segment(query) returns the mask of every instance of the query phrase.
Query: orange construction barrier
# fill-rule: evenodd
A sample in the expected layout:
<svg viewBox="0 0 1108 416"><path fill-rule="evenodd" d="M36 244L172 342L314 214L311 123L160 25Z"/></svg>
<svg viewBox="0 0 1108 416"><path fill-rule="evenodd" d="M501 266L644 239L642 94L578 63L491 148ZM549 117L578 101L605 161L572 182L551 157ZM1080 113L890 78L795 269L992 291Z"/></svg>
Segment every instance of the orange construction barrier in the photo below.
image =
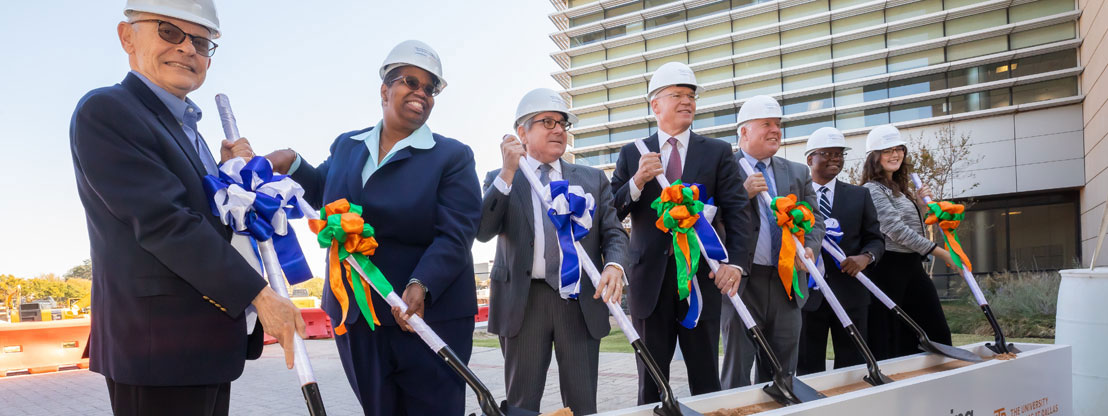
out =
<svg viewBox="0 0 1108 416"><path fill-rule="evenodd" d="M475 322L483 322L488 321L489 315L489 306L479 306L478 312L475 316Z"/></svg>
<svg viewBox="0 0 1108 416"><path fill-rule="evenodd" d="M11 372L28 371L33 374L58 371L60 367L71 367L88 368L88 358L81 358L90 332L90 319L70 319L57 321L9 323L0 323L0 378Z"/></svg>
<svg viewBox="0 0 1108 416"><path fill-rule="evenodd" d="M325 339L334 337L333 330L329 316L321 308L305 308L301 310L302 317L306 325L307 339ZM264 337L264 343L268 345L278 342L276 339L266 334Z"/></svg>

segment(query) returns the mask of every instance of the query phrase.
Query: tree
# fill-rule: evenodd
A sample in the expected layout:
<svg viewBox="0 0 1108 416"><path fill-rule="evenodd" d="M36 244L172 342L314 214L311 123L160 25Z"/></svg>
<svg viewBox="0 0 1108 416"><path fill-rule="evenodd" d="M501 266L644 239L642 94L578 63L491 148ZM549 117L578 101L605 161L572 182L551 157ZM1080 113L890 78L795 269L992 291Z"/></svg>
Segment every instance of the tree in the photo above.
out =
<svg viewBox="0 0 1108 416"><path fill-rule="evenodd" d="M92 268L90 259L85 259L81 265L75 266L67 271L63 276L66 278L75 278L91 280L92 276Z"/></svg>
<svg viewBox="0 0 1108 416"><path fill-rule="evenodd" d="M984 155L970 155L970 133L960 132L951 124L944 124L934 131L931 140L926 140L922 132L917 136L910 135L906 138L909 158L913 165L913 172L917 173L921 181L930 188L936 200L943 200L955 197L954 179L957 175L962 180L969 180L975 176L967 169L980 162ZM843 176L849 183L861 184L864 158L843 171ZM980 183L974 182L963 187L962 192L966 192L977 187Z"/></svg>

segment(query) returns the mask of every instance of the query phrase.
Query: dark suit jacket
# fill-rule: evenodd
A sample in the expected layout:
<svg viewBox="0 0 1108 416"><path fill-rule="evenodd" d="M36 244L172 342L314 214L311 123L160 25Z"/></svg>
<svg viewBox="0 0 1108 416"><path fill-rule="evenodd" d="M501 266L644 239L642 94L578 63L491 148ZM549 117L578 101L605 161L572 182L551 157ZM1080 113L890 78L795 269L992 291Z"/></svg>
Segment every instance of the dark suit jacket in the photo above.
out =
<svg viewBox="0 0 1108 416"><path fill-rule="evenodd" d="M634 317L643 319L649 316L656 306L667 265L673 262L672 236L656 228L657 212L649 206L661 193L661 188L654 179L644 185L638 201L632 201L630 194L631 180L638 169L640 154L633 142L621 149L612 178L612 186L617 216L621 220L630 214L632 224L629 261L630 299L631 312ZM730 263L741 267L748 272L750 268L750 256L746 242L751 231L749 217L743 213L749 201L738 177L738 166L727 142L694 134L690 138L681 178L683 183L698 183L704 200L713 197L718 210L715 221L722 223L724 231L722 238ZM719 316L721 297L712 295L715 286L701 286L705 293L702 316ZM644 141L651 152L659 152L658 135L654 134ZM710 270L703 259L698 269L698 278L705 283Z"/></svg>
<svg viewBox="0 0 1108 416"><path fill-rule="evenodd" d="M832 203L831 217L837 220L843 232L843 237L839 245L848 257L866 252L872 253L875 257L868 270L880 259L884 252L884 240L874 205L869 192L866 188L836 180L834 199ZM870 292L852 276L846 274L836 267L834 260L829 254L823 252L822 257L826 272L825 279L844 309L850 309L868 305L871 300ZM823 301L822 291L810 291L810 297L804 306L804 310L816 310Z"/></svg>
<svg viewBox="0 0 1108 416"><path fill-rule="evenodd" d="M303 161L291 177L305 188L305 200L315 208L342 198L363 207L363 219L374 228L379 246L371 259L400 295L411 278L418 278L428 289L424 319L433 322L475 315L477 311L475 285L471 249L480 217L481 199L472 151L469 147L453 139L434 134L435 145L429 149L405 148L398 151L362 185L361 173L370 154L364 142L349 138L368 131L373 127L342 134L332 143L328 159L315 168ZM341 309L329 286L325 285L322 306L337 327L341 320ZM374 294L372 298L377 316L383 325L396 325L385 300ZM360 311L355 302L351 302L346 324L350 326L359 319ZM354 299L353 290L346 288L350 300Z"/></svg>
<svg viewBox="0 0 1108 416"><path fill-rule="evenodd" d="M805 235L804 243L805 247L813 249L813 253L819 253L821 241L824 234L824 225L818 210L818 198L811 186L810 170L807 166L781 157L773 156L772 165L777 196L784 196L795 193L799 201L807 201L811 207L816 220L811 231ZM751 220L753 231L749 236L747 242L749 249L749 260L753 262L758 237L761 223L759 216L764 215L761 211L761 203L756 201L757 195L748 198L747 214ZM794 295L793 299L799 306L803 306L808 296L808 290L805 276L801 273L800 289L803 297ZM739 172L740 184L745 182L748 175L740 167ZM744 151L740 150L733 155L737 164L739 159L744 157ZM742 284L744 289L747 283L745 280Z"/></svg>
<svg viewBox="0 0 1108 416"><path fill-rule="evenodd" d="M231 232L211 212L201 179L206 173L195 149L172 114L142 81L130 73L120 84L91 91L80 100L71 120L70 141L78 192L86 213L93 267L92 316L89 350L91 369L119 383L139 385L197 385L230 382L240 375L249 352L243 312L266 283L229 243ZM251 355L260 355L261 331L256 329Z"/></svg>
<svg viewBox="0 0 1108 416"><path fill-rule="evenodd" d="M489 320L489 332L512 338L518 334L524 318L534 260L534 211L530 185L522 173L517 171L513 179L509 195L505 195L492 184L500 173L498 169L488 173L484 183L484 199L481 210L482 214L477 239L484 242L498 235L496 253L491 274ZM612 194L607 176L598 169L560 161L563 179L574 185L580 186L595 198L596 207L590 232L579 241L598 270L603 271L605 263L617 263L626 270L626 253L628 237L616 217L612 202ZM611 332L607 309L602 300L593 299L595 288L581 267L581 288L578 300L590 335L597 340Z"/></svg>

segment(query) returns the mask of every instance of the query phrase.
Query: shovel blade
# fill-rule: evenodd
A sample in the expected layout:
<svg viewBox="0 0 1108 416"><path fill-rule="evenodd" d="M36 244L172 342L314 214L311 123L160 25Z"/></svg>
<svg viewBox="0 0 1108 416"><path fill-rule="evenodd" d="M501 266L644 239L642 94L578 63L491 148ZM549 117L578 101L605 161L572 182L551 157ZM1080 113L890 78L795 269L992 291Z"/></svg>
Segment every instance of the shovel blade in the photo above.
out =
<svg viewBox="0 0 1108 416"><path fill-rule="evenodd" d="M690 408L683 404L676 402L676 408L669 406L661 405L654 407L654 414L658 416L702 416L704 415Z"/></svg>
<svg viewBox="0 0 1108 416"><path fill-rule="evenodd" d="M512 406L508 405L507 401L502 401L500 406L500 410L504 416L539 416L540 412L533 411Z"/></svg>
<svg viewBox="0 0 1108 416"><path fill-rule="evenodd" d="M793 376L775 376L774 381L766 385L763 390L776 401L784 406L816 400L827 397Z"/></svg>
<svg viewBox="0 0 1108 416"><path fill-rule="evenodd" d="M920 343L919 348L924 351L941 355L958 360L970 362L983 362L982 358L971 352L964 349L959 348L939 343L924 339Z"/></svg>

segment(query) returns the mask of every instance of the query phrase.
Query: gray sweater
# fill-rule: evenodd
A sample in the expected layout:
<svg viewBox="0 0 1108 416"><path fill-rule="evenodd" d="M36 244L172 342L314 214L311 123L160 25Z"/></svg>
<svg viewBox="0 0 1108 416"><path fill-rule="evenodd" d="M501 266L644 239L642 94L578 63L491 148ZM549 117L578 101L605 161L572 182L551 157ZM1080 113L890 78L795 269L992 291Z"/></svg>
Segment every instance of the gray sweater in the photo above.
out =
<svg viewBox="0 0 1108 416"><path fill-rule="evenodd" d="M922 216L917 205L905 195L895 196L892 190L877 182L872 181L862 185L869 190L878 215L881 231L885 236L885 242L886 250L904 253L914 252L923 255L929 254L937 245L924 235Z"/></svg>

